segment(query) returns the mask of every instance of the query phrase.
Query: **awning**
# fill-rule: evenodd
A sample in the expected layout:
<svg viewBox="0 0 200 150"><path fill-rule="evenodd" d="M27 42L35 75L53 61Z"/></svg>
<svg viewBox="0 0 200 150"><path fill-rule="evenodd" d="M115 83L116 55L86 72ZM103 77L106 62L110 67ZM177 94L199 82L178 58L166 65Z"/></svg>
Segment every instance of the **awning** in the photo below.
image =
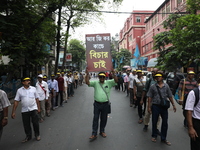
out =
<svg viewBox="0 0 200 150"><path fill-rule="evenodd" d="M155 67L157 64L157 58L153 58L149 60L147 66L148 67Z"/></svg>

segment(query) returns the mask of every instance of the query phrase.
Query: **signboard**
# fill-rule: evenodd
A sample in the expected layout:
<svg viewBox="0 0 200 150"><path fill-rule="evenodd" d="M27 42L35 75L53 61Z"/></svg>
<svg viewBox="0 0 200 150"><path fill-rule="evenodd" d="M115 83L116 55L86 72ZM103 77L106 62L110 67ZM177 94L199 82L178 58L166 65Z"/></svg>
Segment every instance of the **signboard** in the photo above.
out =
<svg viewBox="0 0 200 150"><path fill-rule="evenodd" d="M72 61L72 54L70 53L66 53L66 60L67 62Z"/></svg>
<svg viewBox="0 0 200 150"><path fill-rule="evenodd" d="M102 34L86 34L86 51L87 67L89 72L109 71L111 71L113 67L112 65L112 61L110 49L110 41L111 43L110 33L106 33Z"/></svg>

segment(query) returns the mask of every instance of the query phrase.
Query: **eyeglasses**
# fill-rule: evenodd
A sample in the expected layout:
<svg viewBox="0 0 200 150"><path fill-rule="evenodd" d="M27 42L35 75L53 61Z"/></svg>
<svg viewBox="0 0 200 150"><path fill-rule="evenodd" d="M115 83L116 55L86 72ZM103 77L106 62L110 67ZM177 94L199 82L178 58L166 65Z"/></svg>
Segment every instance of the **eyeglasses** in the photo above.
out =
<svg viewBox="0 0 200 150"><path fill-rule="evenodd" d="M105 78L105 76L99 76L99 78Z"/></svg>

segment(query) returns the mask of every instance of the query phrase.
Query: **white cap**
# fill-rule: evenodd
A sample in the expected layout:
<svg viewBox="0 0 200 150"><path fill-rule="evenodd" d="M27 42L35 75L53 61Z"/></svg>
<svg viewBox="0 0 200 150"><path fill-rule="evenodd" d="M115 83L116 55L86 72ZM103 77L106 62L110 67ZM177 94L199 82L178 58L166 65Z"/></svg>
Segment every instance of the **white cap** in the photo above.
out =
<svg viewBox="0 0 200 150"><path fill-rule="evenodd" d="M38 78L43 78L43 76L44 75L40 74L39 73Z"/></svg>

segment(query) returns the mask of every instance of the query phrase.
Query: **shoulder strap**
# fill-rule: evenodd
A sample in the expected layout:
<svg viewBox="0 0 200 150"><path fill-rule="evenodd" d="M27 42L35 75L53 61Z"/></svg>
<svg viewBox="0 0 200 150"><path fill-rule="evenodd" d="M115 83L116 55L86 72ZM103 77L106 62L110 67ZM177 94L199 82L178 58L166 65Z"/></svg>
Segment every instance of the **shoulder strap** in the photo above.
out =
<svg viewBox="0 0 200 150"><path fill-rule="evenodd" d="M109 99L107 94L105 90L102 86L103 85L99 83L102 89L105 93L107 97L109 103Z"/></svg>
<svg viewBox="0 0 200 150"><path fill-rule="evenodd" d="M161 100L163 99L161 95L161 93L158 86L155 85L156 87Z"/></svg>
<svg viewBox="0 0 200 150"><path fill-rule="evenodd" d="M199 92L200 92L198 87L193 89L195 96L195 101L194 108L196 106L199 101Z"/></svg>

